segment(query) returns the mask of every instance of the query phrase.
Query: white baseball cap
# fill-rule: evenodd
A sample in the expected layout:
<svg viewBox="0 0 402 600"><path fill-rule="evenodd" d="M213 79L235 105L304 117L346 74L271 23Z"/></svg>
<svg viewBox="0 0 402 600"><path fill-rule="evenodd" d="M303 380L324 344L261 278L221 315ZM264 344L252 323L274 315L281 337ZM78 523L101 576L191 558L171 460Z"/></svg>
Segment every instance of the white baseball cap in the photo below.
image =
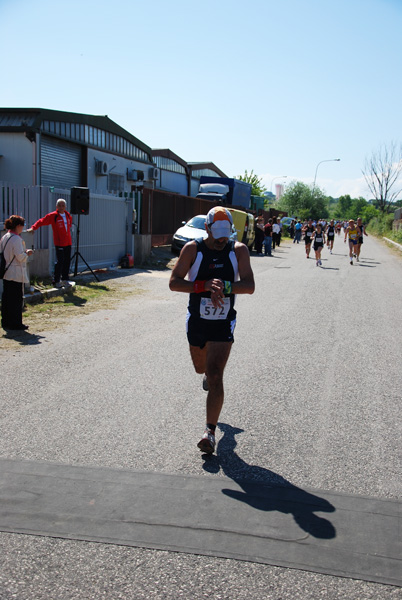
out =
<svg viewBox="0 0 402 600"><path fill-rule="evenodd" d="M225 238L229 238L232 232L233 220L230 212L226 208L222 207L214 207L208 212L206 220L207 225L214 239Z"/></svg>

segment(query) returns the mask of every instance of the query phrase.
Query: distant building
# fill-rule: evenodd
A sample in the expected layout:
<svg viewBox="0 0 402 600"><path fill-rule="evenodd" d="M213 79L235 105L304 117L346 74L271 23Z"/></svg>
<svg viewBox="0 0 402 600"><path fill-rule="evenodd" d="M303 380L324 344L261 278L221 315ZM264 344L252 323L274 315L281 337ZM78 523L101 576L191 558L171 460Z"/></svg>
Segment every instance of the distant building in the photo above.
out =
<svg viewBox="0 0 402 600"><path fill-rule="evenodd" d="M188 163L174 153L169 149L152 149L152 156L156 166L159 170L158 178L155 183L155 187L162 190L169 191L189 196L195 196L199 190L199 180L202 175L206 175L222 177L227 177L227 175L211 162L193 163Z"/></svg>
<svg viewBox="0 0 402 600"><path fill-rule="evenodd" d="M158 174L152 159L151 148L122 128L106 116L97 116L36 108L0 108L0 181L9 182L25 185L39 185L67 189L76 186L88 187L91 191L104 194L129 192L142 187L153 187L155 179Z"/></svg>
<svg viewBox="0 0 402 600"><path fill-rule="evenodd" d="M284 192L284 185L282 184L275 184L275 188L276 192L275 196L277 201L283 196Z"/></svg>
<svg viewBox="0 0 402 600"><path fill-rule="evenodd" d="M152 149L152 158L159 172L158 177L155 182L155 188L184 195L188 195L188 172L187 163L181 158L169 149Z"/></svg>

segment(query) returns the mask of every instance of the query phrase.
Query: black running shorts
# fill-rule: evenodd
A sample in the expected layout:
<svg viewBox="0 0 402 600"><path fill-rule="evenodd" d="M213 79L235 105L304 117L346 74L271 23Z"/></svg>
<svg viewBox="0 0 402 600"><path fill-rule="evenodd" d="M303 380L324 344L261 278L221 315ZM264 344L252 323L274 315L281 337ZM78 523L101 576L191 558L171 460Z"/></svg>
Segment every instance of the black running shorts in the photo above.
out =
<svg viewBox="0 0 402 600"><path fill-rule="evenodd" d="M234 342L234 331L236 323L236 318L232 321L226 320L208 320L195 317L188 315L186 324L188 341L190 345L203 348L208 341L225 342Z"/></svg>

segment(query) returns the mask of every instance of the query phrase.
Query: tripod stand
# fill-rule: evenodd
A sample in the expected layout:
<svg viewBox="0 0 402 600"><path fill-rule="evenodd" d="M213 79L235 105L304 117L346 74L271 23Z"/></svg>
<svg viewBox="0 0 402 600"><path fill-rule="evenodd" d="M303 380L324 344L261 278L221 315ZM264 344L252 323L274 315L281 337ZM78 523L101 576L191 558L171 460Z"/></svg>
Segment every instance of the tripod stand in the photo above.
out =
<svg viewBox="0 0 402 600"><path fill-rule="evenodd" d="M78 258L80 257L81 259L85 264L96 280L97 281L99 281L99 279L85 260L82 255L79 251L79 247L80 225L80 213L78 213L77 229L76 246L76 250L72 257L70 262L72 262L75 258L74 276L77 276L78 266Z"/></svg>

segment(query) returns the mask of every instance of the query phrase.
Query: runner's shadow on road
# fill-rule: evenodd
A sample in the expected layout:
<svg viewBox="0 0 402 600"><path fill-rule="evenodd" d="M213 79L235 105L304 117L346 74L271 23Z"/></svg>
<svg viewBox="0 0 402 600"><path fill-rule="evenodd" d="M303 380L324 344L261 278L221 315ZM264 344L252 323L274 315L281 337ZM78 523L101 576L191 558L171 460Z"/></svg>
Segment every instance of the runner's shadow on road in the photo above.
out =
<svg viewBox="0 0 402 600"><path fill-rule="evenodd" d="M286 514L292 514L295 521L303 530L314 537L321 539L332 539L336 537L336 530L331 522L315 514L315 512L335 512L334 506L323 498L305 491L292 484L280 475L263 467L248 464L239 457L235 450L237 444L235 436L245 431L223 423L218 423L218 427L224 434L218 444L216 455L204 455L203 469L210 473L218 473L221 469L225 475L237 483L243 491L228 489L223 489L222 493L233 499L247 504L252 508L263 511L277 511Z"/></svg>
<svg viewBox="0 0 402 600"><path fill-rule="evenodd" d="M10 330L2 337L9 340L15 340L18 344L23 345L36 345L41 343L41 341L45 337L36 334L32 334L26 331L16 331Z"/></svg>

